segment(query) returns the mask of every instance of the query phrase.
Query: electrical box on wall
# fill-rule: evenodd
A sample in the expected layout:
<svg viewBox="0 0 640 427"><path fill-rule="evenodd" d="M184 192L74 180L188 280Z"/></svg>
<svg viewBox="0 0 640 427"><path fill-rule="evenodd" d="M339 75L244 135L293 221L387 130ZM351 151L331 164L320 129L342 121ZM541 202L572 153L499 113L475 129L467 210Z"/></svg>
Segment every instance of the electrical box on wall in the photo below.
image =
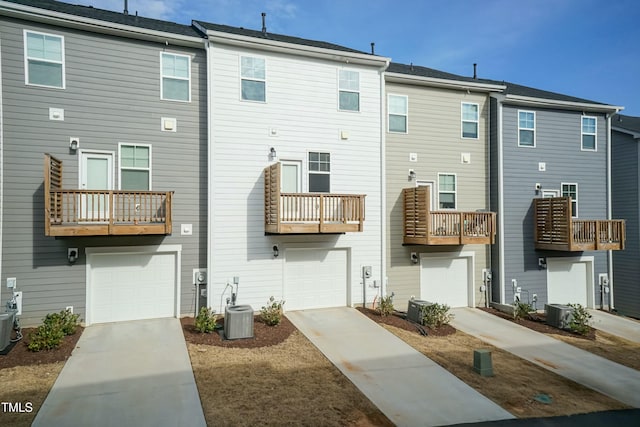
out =
<svg viewBox="0 0 640 427"><path fill-rule="evenodd" d="M363 273L363 277L369 279L367 278L371 278L372 274L372 266L364 266L362 267Z"/></svg>

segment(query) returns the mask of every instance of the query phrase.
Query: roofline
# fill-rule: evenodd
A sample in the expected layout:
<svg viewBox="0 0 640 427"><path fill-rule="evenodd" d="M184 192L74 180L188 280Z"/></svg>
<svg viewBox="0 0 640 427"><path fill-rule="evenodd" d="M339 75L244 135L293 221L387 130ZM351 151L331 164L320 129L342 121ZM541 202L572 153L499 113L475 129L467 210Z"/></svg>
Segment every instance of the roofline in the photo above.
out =
<svg viewBox="0 0 640 427"><path fill-rule="evenodd" d="M313 57L327 59L335 61L380 67L387 67L391 60L390 58L362 53L343 51L335 49L323 48L293 43L253 37L212 30L207 29L194 20L193 24L197 29L205 33L211 42L215 42L229 45L250 47L265 50L276 52L292 53Z"/></svg>
<svg viewBox="0 0 640 427"><path fill-rule="evenodd" d="M4 1L0 0L0 15L44 23L55 24L70 28L85 30L90 30L94 32L110 35L133 38L165 43L170 39L176 45L202 48L203 40L201 37L194 37L121 24L90 18L29 6Z"/></svg>
<svg viewBox="0 0 640 427"><path fill-rule="evenodd" d="M627 134L631 136L635 139L640 139L640 131L634 131L620 127L612 125L612 130Z"/></svg>
<svg viewBox="0 0 640 427"><path fill-rule="evenodd" d="M387 81L399 83L409 83L436 87L462 89L487 92L500 92L506 89L506 85L499 85L477 82L472 82L459 80L420 76L391 72L386 72L385 77Z"/></svg>
<svg viewBox="0 0 640 427"><path fill-rule="evenodd" d="M624 109L625 107L602 104L557 100L542 98L531 97L519 95L505 94L502 102L518 105L538 107L546 107L562 109L568 109L595 112L616 113Z"/></svg>

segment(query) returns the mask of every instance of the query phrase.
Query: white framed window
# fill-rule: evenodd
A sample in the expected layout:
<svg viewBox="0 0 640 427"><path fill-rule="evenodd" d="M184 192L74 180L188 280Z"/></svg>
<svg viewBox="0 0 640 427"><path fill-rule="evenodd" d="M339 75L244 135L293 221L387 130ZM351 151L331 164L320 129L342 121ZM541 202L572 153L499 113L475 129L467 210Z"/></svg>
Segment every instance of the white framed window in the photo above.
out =
<svg viewBox="0 0 640 427"><path fill-rule="evenodd" d="M456 209L457 203L457 181L456 174L450 173L438 173L438 205L439 209Z"/></svg>
<svg viewBox="0 0 640 427"><path fill-rule="evenodd" d="M571 201L572 217L578 217L578 183L561 183L561 197L571 197Z"/></svg>
<svg viewBox="0 0 640 427"><path fill-rule="evenodd" d="M536 138L535 134L536 130L536 123L535 112L531 111L518 111L518 146L523 147L536 147Z"/></svg>
<svg viewBox="0 0 640 427"><path fill-rule="evenodd" d="M330 192L330 153L316 152L308 152L308 190L312 193L319 192L326 193Z"/></svg>
<svg viewBox="0 0 640 427"><path fill-rule="evenodd" d="M461 108L461 134L462 138L474 139L478 139L479 129L479 104L473 103L462 103Z"/></svg>
<svg viewBox="0 0 640 427"><path fill-rule="evenodd" d="M348 70L339 70L339 110L346 111L360 111L360 103L359 72Z"/></svg>
<svg viewBox="0 0 640 427"><path fill-rule="evenodd" d="M152 155L151 145L145 144L137 144L119 143L119 154L118 158L119 170L119 190L126 190L151 191L151 172L152 168L151 153Z"/></svg>
<svg viewBox="0 0 640 427"><path fill-rule="evenodd" d="M30 85L65 89L65 68L64 37L56 35L36 32L24 30L25 84Z"/></svg>
<svg viewBox="0 0 640 427"><path fill-rule="evenodd" d="M597 151L597 117L583 116L581 118L581 149L584 151Z"/></svg>
<svg viewBox="0 0 640 427"><path fill-rule="evenodd" d="M161 52L161 99L177 101L190 102L190 86L190 57L186 55L182 55L170 53Z"/></svg>
<svg viewBox="0 0 640 427"><path fill-rule="evenodd" d="M403 95L390 95L388 97L388 131L396 133L408 133L408 97Z"/></svg>
<svg viewBox="0 0 640 427"><path fill-rule="evenodd" d="M256 57L243 56L240 58L241 78L241 99L247 101L266 102L266 68L265 59Z"/></svg>

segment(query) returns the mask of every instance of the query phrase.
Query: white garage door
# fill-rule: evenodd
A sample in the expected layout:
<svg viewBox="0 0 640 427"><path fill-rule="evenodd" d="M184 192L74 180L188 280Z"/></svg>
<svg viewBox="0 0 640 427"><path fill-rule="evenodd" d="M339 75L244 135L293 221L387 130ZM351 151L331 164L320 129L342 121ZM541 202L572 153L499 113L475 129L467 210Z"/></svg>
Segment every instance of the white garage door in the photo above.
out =
<svg viewBox="0 0 640 427"><path fill-rule="evenodd" d="M592 288L592 263L589 261L581 261L570 259L547 258L547 282L548 302L556 304L578 303L586 307L590 307L588 295L589 289Z"/></svg>
<svg viewBox="0 0 640 427"><path fill-rule="evenodd" d="M87 295L88 299L87 318L88 323L100 323L176 316L176 253L97 253L88 255L88 283Z"/></svg>
<svg viewBox="0 0 640 427"><path fill-rule="evenodd" d="M341 307L347 305L347 250L310 250L290 249L286 251L285 272L285 287L284 292L285 306L286 310L295 310L332 307Z"/></svg>
<svg viewBox="0 0 640 427"><path fill-rule="evenodd" d="M426 256L421 259L421 299L440 304L445 304L451 307L465 307L473 305L469 302L470 279L470 273L472 270L469 264L471 258L467 257L455 257L451 258L443 257L432 257Z"/></svg>

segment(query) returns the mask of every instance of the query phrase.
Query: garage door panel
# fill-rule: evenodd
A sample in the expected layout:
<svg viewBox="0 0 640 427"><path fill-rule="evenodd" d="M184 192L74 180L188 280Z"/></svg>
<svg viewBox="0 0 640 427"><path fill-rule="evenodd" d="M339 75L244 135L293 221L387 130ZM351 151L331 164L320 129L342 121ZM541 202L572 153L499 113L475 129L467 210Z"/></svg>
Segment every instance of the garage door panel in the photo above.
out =
<svg viewBox="0 0 640 427"><path fill-rule="evenodd" d="M547 282L548 302L555 304L578 303L586 307L588 302L589 266L587 262L576 261L572 260L557 260L547 259Z"/></svg>
<svg viewBox="0 0 640 427"><path fill-rule="evenodd" d="M469 262L467 257L450 258L440 257L426 257L421 259L421 299L436 303L449 305L451 307L465 307L469 305L468 294L469 296Z"/></svg>
<svg viewBox="0 0 640 427"><path fill-rule="evenodd" d="M132 320L138 320L162 317L171 317L175 315L175 291L176 287L175 278L175 253L155 253L153 254L94 254L90 256L91 272L89 285L91 322L97 323Z"/></svg>

